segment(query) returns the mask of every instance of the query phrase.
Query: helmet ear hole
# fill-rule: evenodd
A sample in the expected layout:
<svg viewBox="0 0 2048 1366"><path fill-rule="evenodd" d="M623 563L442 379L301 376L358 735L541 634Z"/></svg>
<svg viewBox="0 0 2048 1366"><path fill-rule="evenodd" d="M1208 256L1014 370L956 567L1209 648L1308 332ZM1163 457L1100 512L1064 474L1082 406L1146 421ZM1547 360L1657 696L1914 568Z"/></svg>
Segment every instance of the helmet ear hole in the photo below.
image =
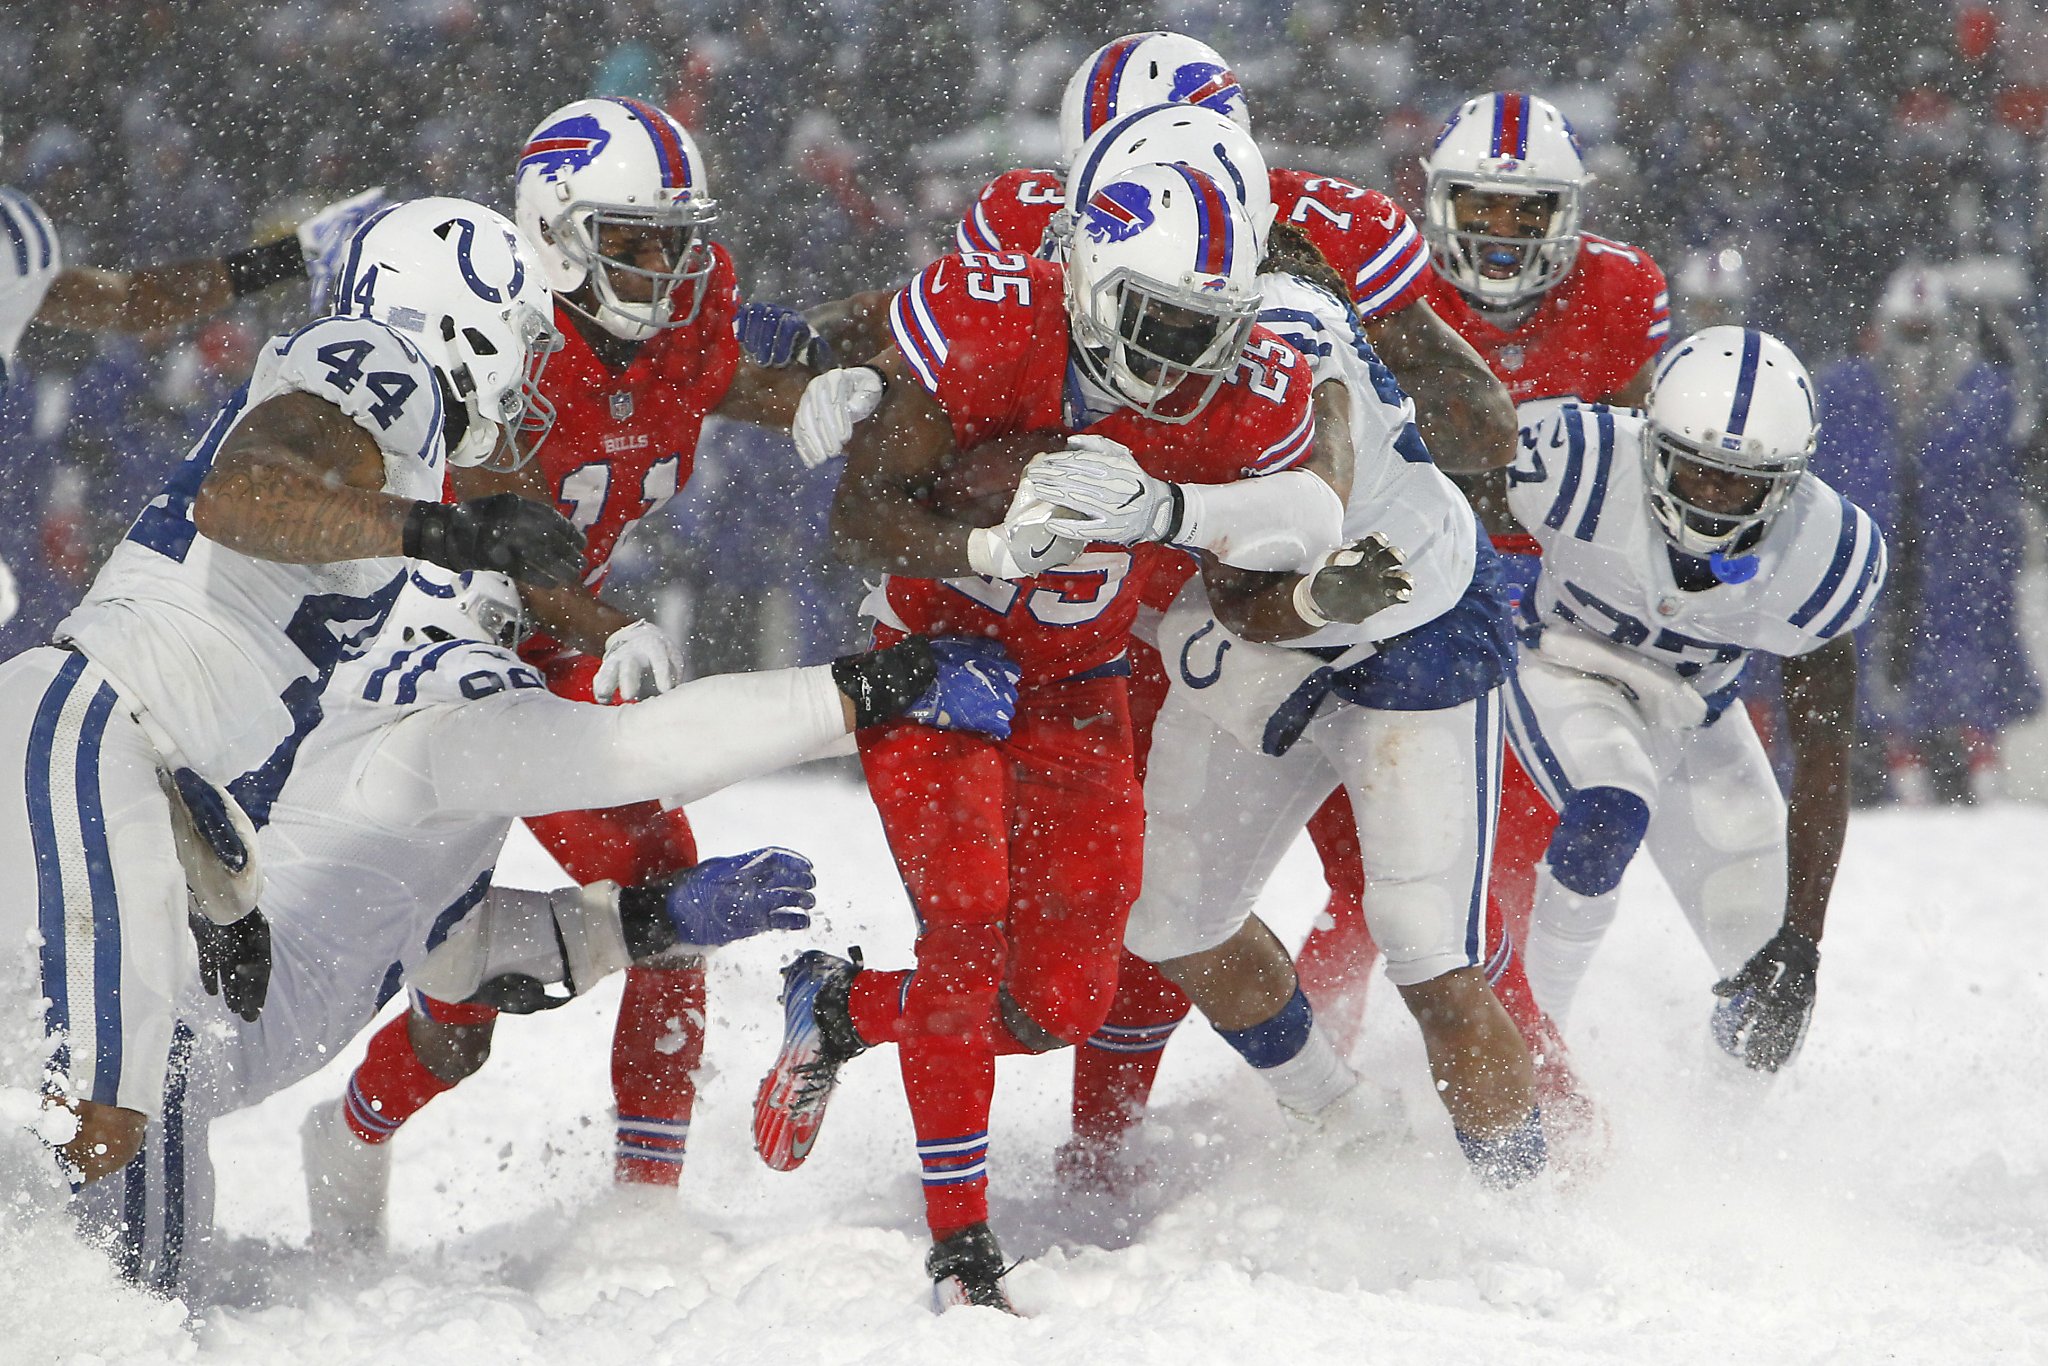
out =
<svg viewBox="0 0 2048 1366"><path fill-rule="evenodd" d="M486 335L474 328L464 328L462 334L474 353L481 356L493 356L498 354L498 348Z"/></svg>

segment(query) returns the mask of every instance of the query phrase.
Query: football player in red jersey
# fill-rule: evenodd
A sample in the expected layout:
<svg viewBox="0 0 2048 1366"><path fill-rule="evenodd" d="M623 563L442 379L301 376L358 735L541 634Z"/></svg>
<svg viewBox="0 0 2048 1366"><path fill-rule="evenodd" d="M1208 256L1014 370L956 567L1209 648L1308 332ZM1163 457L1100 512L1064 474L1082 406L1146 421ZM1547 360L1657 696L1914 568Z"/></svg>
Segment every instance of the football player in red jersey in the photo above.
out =
<svg viewBox="0 0 2048 1366"><path fill-rule="evenodd" d="M1267 176L1274 225L1298 230L1344 280L1369 342L1417 402L1418 421L1429 447L1446 470L1468 474L1501 468L1511 457L1516 422L1505 389L1478 354L1435 314L1425 296L1428 273L1422 238L1401 208L1381 192L1303 170L1271 169ZM1116 156L1125 144L1149 146L1160 159L1170 159L1176 137L1146 112L1162 104L1186 104L1249 128L1246 96L1215 50L1176 33L1140 33L1117 38L1089 56L1069 81L1059 121L1068 175L1082 175L1093 159ZM1188 1009L1185 997L1147 964L1130 956L1104 1035L1077 1051L1073 1109L1077 1141L1061 1152L1062 1170L1073 1176L1100 1170L1146 1101L1167 1038ZM1351 1008L1332 1020L1356 1019L1366 975L1376 953L1362 916L1363 870L1349 805L1339 791L1308 823L1331 892L1324 919L1333 927L1298 964L1306 990L1319 1002L1348 994ZM955 232L961 250L1037 251L1057 234L1066 176L1048 169L1007 171L982 190ZM1153 721L1166 692L1166 675L1155 648L1134 640L1131 702L1141 777ZM1191 570L1185 555L1144 547L1138 556L1148 608L1164 608Z"/></svg>
<svg viewBox="0 0 2048 1366"><path fill-rule="evenodd" d="M743 359L734 324L740 308L732 259L704 230L717 218L700 153L687 131L666 113L635 99L589 99L566 105L541 121L521 153L515 183L517 221L544 261L564 343L545 373L541 396L554 407L555 425L538 461L515 472L484 473L457 486L465 496L510 489L558 508L585 537L583 586L529 594L528 608L541 629L521 649L557 693L576 700L628 700L666 690L679 681L680 662L660 629L598 600L615 549L638 521L664 504L688 479L703 421L711 414L787 427L809 374ZM614 1040L612 1075L617 1117L614 1175L622 1182L673 1186L680 1176L702 1047L704 972L701 958L629 970ZM414 993L414 1011L382 1029L348 1089L352 1106L378 1122L350 1126L364 1142L382 1142L431 1098L473 1072L486 1059L497 1012L486 1006L438 1002ZM696 863L696 847L683 812L649 802L610 810L566 812L528 820L529 828L578 884L656 882Z"/></svg>
<svg viewBox="0 0 2048 1366"><path fill-rule="evenodd" d="M1132 765L1126 649L1138 606L1124 546L1085 546L1046 531L1026 478L1003 524L980 528L936 508L928 491L945 466L989 440L1025 433L1082 434L1127 446L1153 478L1176 482L1169 536L1186 545L1260 540L1294 564L1334 547L1348 470L1320 473L1307 363L1281 339L1256 327L1255 234L1242 206L1204 173L1178 165L1140 167L1103 186L1086 207L1069 266L1015 254L967 253L941 258L893 300L892 345L873 364L883 387L874 417L856 430L834 510L834 534L851 559L889 574L870 601L879 640L929 628L1001 638L1024 673L1011 737L999 744L904 725L881 728L862 746L863 766L920 925L914 971L880 971L818 952L804 955L785 972L786 1042L756 1101L756 1146L770 1166L791 1169L808 1155L841 1064L867 1047L894 1041L919 1143L937 1302L1007 1306L1001 1253L987 1225L988 1119L996 1056L1050 1050L1086 1040L1102 1022L1115 985L1125 919L1137 889L1143 806ZM838 404L837 381L825 377L811 391Z"/></svg>
<svg viewBox="0 0 2048 1366"><path fill-rule="evenodd" d="M1444 320L1478 351L1520 404L1568 396L1632 407L1642 404L1669 333L1669 298L1664 276L1646 252L1578 229L1587 174L1570 125L1550 102L1521 92L1496 92L1468 100L1450 117L1428 159L1425 220L1432 269L1425 278L1425 296ZM1540 1056L1539 1093L1552 1120L1569 1124L1568 1108L1583 1106L1554 1028L1534 1006L1512 944L1525 931L1534 894L1536 869L1554 831L1556 816L1510 752L1504 764L1501 813L1489 894L1496 942L1488 964L1498 992ZM1314 934L1302 952L1302 976L1330 994L1371 966L1356 950L1363 927L1333 904L1337 929ZM1508 516L1499 487L1468 488L1509 562L1536 554L1535 544ZM1318 817L1349 820L1333 801Z"/></svg>

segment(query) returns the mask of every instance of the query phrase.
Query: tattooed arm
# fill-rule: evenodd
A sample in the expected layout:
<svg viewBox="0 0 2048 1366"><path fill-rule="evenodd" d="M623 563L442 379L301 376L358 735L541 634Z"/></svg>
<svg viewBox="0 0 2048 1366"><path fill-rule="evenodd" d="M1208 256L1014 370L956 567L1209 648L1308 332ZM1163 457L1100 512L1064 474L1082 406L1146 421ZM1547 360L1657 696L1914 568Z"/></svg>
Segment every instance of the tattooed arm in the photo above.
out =
<svg viewBox="0 0 2048 1366"><path fill-rule="evenodd" d="M383 454L372 437L336 407L308 393L284 393L261 403L229 434L192 507L195 526L207 538L250 557L289 563L323 563L403 554L403 527L415 501L381 492L386 477Z"/></svg>

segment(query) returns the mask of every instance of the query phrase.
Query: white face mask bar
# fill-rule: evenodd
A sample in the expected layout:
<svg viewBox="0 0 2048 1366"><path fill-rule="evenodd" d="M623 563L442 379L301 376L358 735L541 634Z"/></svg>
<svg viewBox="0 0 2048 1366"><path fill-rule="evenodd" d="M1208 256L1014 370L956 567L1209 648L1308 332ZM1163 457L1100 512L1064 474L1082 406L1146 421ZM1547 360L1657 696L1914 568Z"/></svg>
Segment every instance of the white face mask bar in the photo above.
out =
<svg viewBox="0 0 2048 1366"><path fill-rule="evenodd" d="M648 333L687 325L696 319L715 258L703 229L718 219L716 202L699 199L656 209L574 201L548 227L566 258L586 271L599 314L609 313ZM606 227L642 234L652 230L662 235L664 269L649 269L631 260L604 254L601 245ZM618 296L614 276L635 277L649 282L646 300L628 300ZM686 301L687 307L678 313L678 303Z"/></svg>
<svg viewBox="0 0 2048 1366"><path fill-rule="evenodd" d="M1653 511L1674 545L1688 553L1702 556L1727 549L1752 528L1770 522L1787 505L1807 465L1805 454L1783 459L1767 466L1739 463L1688 443L1649 424L1644 431L1649 494ZM1675 477L1685 465L1738 476L1753 487L1754 494L1741 509L1714 508L1689 500L1677 491Z"/></svg>
<svg viewBox="0 0 2048 1366"><path fill-rule="evenodd" d="M1197 417L1234 370L1257 315L1258 297L1227 303L1221 294L1196 288L1168 286L1119 269L1098 283L1087 311L1082 356L1096 378L1149 418L1171 424L1187 423ZM1190 397L1182 389L1190 378L1209 381L1198 395ZM1107 334L1098 319L1116 318L1114 334Z"/></svg>
<svg viewBox="0 0 2048 1366"><path fill-rule="evenodd" d="M522 312L519 324L526 343L526 371L519 385L507 388L499 398L498 436L492 451L481 462L484 468L503 473L518 471L533 459L556 421L555 405L540 391L541 379L550 357L562 347L563 339L550 320L533 310Z"/></svg>

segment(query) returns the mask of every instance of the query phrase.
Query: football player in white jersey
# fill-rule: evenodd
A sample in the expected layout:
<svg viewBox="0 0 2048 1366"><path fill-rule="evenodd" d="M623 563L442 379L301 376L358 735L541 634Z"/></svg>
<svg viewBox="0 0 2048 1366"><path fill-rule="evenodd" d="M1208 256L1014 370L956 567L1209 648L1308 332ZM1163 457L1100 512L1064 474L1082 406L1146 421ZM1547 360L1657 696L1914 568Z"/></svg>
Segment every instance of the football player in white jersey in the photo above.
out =
<svg viewBox="0 0 2048 1366"><path fill-rule="evenodd" d="M335 667L373 639L415 558L458 570L488 568L551 586L575 582L581 541L560 514L514 496L443 505L445 464L516 458L546 434L547 414L533 405L532 378L554 342L545 284L527 246L503 217L466 201L428 198L371 218L353 238L335 314L268 343L247 386L230 401L115 550L55 641L0 666L0 750L18 756L0 793L0 933L13 945L35 942L53 1054L49 1093L80 1120L61 1153L85 1183L124 1165L160 1099L177 989L194 964L185 885L203 887L200 969L244 1013L259 1007L267 933L254 915L250 839L320 712L319 691Z"/></svg>
<svg viewBox="0 0 2048 1366"><path fill-rule="evenodd" d="M1755 329L1719 326L1689 336L1661 364L1642 413L1574 402L1525 407L1520 456L1509 471L1509 506L1542 547L1541 574L1522 604L1523 657L1507 721L1518 758L1561 818L1540 869L1526 961L1537 1003L1562 1022L1593 953L1615 913L1622 874L1638 848L1648 848L1719 976L1712 1032L1720 1045L1755 1069L1775 1072L1798 1051L1813 1004L1821 933L1845 832L1857 662L1851 631L1867 615L1886 578L1886 547L1874 519L1806 470L1818 423L1809 374L1785 344ZM1788 808L1735 687L1751 650L1781 655L1794 768Z"/></svg>
<svg viewBox="0 0 2048 1366"><path fill-rule="evenodd" d="M1500 761L1501 685L1514 666L1513 626L1494 586L1495 558L1466 499L1428 457L1409 401L1365 340L1340 278L1307 262L1262 275L1260 319L1308 357L1318 384L1320 436L1349 441L1343 549L1324 556L1304 574L1242 575L1213 597L1199 576L1180 592L1158 630L1172 688L1158 717L1145 787L1147 835L1142 889L1128 925L1125 945L1183 989L1293 1111L1318 1114L1358 1082L1315 1021L1285 948L1251 909L1282 853L1335 785L1350 791L1366 856L1365 913L1393 979L1422 1028L1432 1068L1464 1149L1483 1181L1511 1186L1541 1170L1547 1156L1526 1047L1482 973L1485 892ZM1025 473L1029 497L1060 509L1045 525L1080 541L1156 539L1174 519L1175 493L1118 451L1040 456ZM1334 416L1321 403L1330 391L1341 397Z"/></svg>
<svg viewBox="0 0 2048 1366"><path fill-rule="evenodd" d="M238 299L290 280L312 279L317 287L336 250L383 201L381 186L326 207L287 237L211 259L201 259L120 272L63 264L60 234L37 203L19 190L0 186L0 389L10 380L20 340L31 321L70 330L139 333L211 316Z"/></svg>
<svg viewBox="0 0 2048 1366"><path fill-rule="evenodd" d="M687 947L692 954L767 929L804 927L813 881L807 860L784 849L705 860L664 886L621 889L611 883L547 894L490 887L491 871L514 818L561 805L702 797L739 780L818 756L861 727L908 713L941 725L1002 729L1014 700L1015 671L995 642L914 638L824 666L698 679L630 708L561 699L515 651L524 615L516 587L502 576L415 568L375 646L336 669L322 697L325 720L311 732L257 839L274 952L267 1002L258 1019L197 1028L205 1002L187 993L183 1039L174 1043L161 1124L131 1178L88 1191L88 1213L141 1282L177 1292L210 1227L211 1170L198 1156L209 1119L255 1103L326 1065L405 981L448 1001L482 1000L514 1012L553 1007L628 964ZM315 1243L357 1245L381 1232L389 1147L360 1143L340 1118L353 1095L314 1109L303 1132Z"/></svg>

